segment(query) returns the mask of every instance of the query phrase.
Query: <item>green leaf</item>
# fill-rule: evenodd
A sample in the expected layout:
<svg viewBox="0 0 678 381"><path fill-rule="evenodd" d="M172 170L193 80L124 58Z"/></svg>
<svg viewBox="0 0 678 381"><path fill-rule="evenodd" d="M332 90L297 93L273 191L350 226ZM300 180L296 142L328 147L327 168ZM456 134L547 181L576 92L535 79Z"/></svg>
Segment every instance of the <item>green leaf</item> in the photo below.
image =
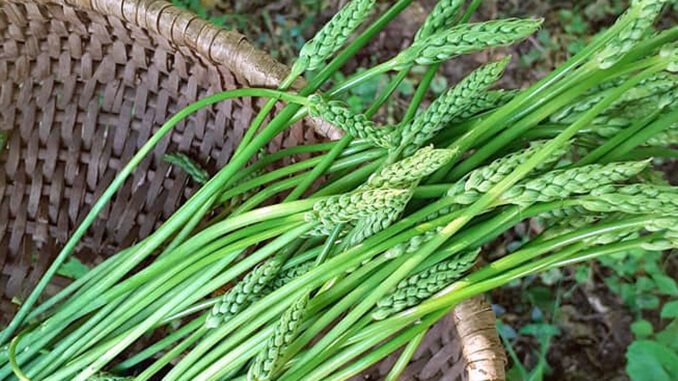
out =
<svg viewBox="0 0 678 381"><path fill-rule="evenodd" d="M544 284L550 286L554 285L560 281L563 277L562 273L560 269L555 268L546 271L540 274L541 279Z"/></svg>
<svg viewBox="0 0 678 381"><path fill-rule="evenodd" d="M57 271L57 274L62 276L76 280L85 275L89 270L89 268L72 255L68 260L61 265Z"/></svg>
<svg viewBox="0 0 678 381"><path fill-rule="evenodd" d="M636 283L636 289L641 292L646 292L654 290L656 286L655 282L649 278L645 276L641 276L637 278Z"/></svg>
<svg viewBox="0 0 678 381"><path fill-rule="evenodd" d="M627 350L626 354L627 362L626 371L632 381L673 381L678 380L678 355L669 348L655 341L643 340L633 341Z"/></svg>
<svg viewBox="0 0 678 381"><path fill-rule="evenodd" d="M641 309L656 309L660 306L660 301L658 297L654 295L644 294L642 295L638 295L635 300L636 306Z"/></svg>
<svg viewBox="0 0 678 381"><path fill-rule="evenodd" d="M675 319L665 327L662 331L658 332L655 336L656 341L678 352L678 340L675 338L678 337L678 319Z"/></svg>
<svg viewBox="0 0 678 381"><path fill-rule="evenodd" d="M583 284L588 282L591 278L592 271L590 267L587 265L582 265L584 266L580 266L576 267L574 277L575 281L579 284Z"/></svg>
<svg viewBox="0 0 678 381"><path fill-rule="evenodd" d="M660 314L661 318L678 318L678 300L674 300L676 301L667 302L663 307Z"/></svg>
<svg viewBox="0 0 678 381"><path fill-rule="evenodd" d="M656 284L660 293L666 295L674 296L678 296L678 286L674 279L664 274L656 273L651 275Z"/></svg>
<svg viewBox="0 0 678 381"><path fill-rule="evenodd" d="M648 321L643 319L644 320L639 320L631 324L630 328L633 334L638 338L645 338L652 335L654 331L652 324Z"/></svg>

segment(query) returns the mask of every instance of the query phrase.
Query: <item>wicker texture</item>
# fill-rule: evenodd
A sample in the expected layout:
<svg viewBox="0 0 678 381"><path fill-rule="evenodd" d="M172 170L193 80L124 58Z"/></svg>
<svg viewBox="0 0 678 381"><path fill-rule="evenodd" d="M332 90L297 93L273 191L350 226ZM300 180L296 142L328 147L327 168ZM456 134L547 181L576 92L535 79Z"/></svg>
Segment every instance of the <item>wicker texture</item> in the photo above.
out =
<svg viewBox="0 0 678 381"><path fill-rule="evenodd" d="M96 12L46 2L40 3L4 1L0 12L0 33L4 36L0 64L0 129L9 133L8 148L0 158L3 169L0 173L0 263L3 269L0 291L9 299L32 287L69 234L112 180L116 172L166 119L190 102L216 92L257 83L263 85L275 82L280 75L264 76L257 71L241 73L219 65L198 51L186 36L182 45L164 38L167 33L155 33L132 23ZM79 251L79 256L89 263L149 234L162 219L168 217L192 190L186 175L162 160L164 152L185 152L213 171L227 161L258 107L250 98L222 102L200 111L176 128L138 168L93 226ZM187 21L187 14L163 2L137 2L138 11L125 7L130 14L152 13L154 9L165 9L156 20L168 20L174 14L174 28L185 22L188 26L204 24L202 20ZM319 140L314 132L297 125L271 144L269 150ZM220 41L243 40L234 32L223 32ZM281 66L269 58L273 73ZM163 22L146 20L147 24L163 26ZM31 258L35 252L41 253L36 262ZM205 39L203 31L196 39ZM227 49L210 49L221 53Z"/></svg>
<svg viewBox="0 0 678 381"><path fill-rule="evenodd" d="M162 0L0 0L0 130L10 133L6 150L0 154L0 325L4 325L16 310L10 299L22 296L35 285L68 236L120 169L157 128L176 111L195 100L218 91L249 86L274 86L286 73L287 68L251 46L242 35L216 27ZM83 262L91 264L148 234L189 196L194 185L183 171L173 168L161 158L165 152L183 152L212 172L226 163L262 102L246 98L218 103L195 114L168 135L132 175L94 224L76 253ZM455 380L464 373L466 355L449 319L435 325L408 371L407 380ZM271 143L268 150L321 140L313 128L298 124ZM492 330L479 339L476 331L460 340L493 342L497 333ZM47 293L66 285L67 279L56 277ZM492 311L483 311L490 330L494 329ZM504 357L495 366L488 374L503 372ZM364 376L378 380L384 372L372 371ZM503 356L499 346L494 343L494 352Z"/></svg>

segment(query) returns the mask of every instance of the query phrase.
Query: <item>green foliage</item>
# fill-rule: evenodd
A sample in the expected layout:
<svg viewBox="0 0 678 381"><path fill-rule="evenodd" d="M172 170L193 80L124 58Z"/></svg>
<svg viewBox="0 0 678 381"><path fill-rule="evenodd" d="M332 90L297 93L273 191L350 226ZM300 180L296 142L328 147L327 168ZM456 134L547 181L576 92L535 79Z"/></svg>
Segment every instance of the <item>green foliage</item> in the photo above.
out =
<svg viewBox="0 0 678 381"><path fill-rule="evenodd" d="M604 279L609 288L618 295L638 318L630 328L636 339L626 350L627 365L626 370L632 381L676 380L678 376L678 344L675 339L678 334L678 288L676 280L666 274L664 267L666 255L659 252L639 249L621 252L613 255L599 258L599 263L609 271ZM651 321L655 311L660 311L660 321ZM580 278L580 282L590 282L588 279ZM581 271L586 266L579 266L576 270Z"/></svg>
<svg viewBox="0 0 678 381"><path fill-rule="evenodd" d="M627 361L626 371L632 381L672 381L678 379L678 353L664 344L657 341L649 340L635 340L629 347L626 353Z"/></svg>
<svg viewBox="0 0 678 381"><path fill-rule="evenodd" d="M0 131L0 152L1 154L4 150L7 143L8 135L7 133Z"/></svg>
<svg viewBox="0 0 678 381"><path fill-rule="evenodd" d="M85 265L76 257L72 256L58 268L57 274L68 278L76 280L80 278L86 274L90 269L89 267Z"/></svg>
<svg viewBox="0 0 678 381"><path fill-rule="evenodd" d="M660 317L664 319L673 318L678 318L678 300L674 300L674 301L669 302L664 305L661 311Z"/></svg>

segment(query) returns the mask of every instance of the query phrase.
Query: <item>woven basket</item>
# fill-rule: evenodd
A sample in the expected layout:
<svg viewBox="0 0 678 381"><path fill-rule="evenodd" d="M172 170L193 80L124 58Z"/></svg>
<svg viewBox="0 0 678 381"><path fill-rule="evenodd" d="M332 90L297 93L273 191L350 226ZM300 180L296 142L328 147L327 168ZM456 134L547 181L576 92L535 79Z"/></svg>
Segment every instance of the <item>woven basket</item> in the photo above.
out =
<svg viewBox="0 0 678 381"><path fill-rule="evenodd" d="M36 283L72 231L113 178L116 172L169 116L194 100L222 90L251 86L275 86L286 73L286 67L250 45L240 33L221 29L162 0L0 0L0 30L2 35L0 59L0 130L10 133L6 149L0 155L0 309L0 324L5 324L17 309L11 299L24 296ZM134 173L95 222L76 253L80 260L91 265L148 234L192 193L185 173L173 169L161 159L163 152L185 151L213 172L226 163L261 102L247 98L224 102L200 111L168 135ZM481 298L464 303L431 330L403 377L408 380L503 380L505 357L495 330L493 313ZM269 150L322 140L322 136L306 125L298 124L270 144ZM381 380L396 357L389 358L365 373L360 379ZM50 295L67 283L68 279L56 277L48 289Z"/></svg>

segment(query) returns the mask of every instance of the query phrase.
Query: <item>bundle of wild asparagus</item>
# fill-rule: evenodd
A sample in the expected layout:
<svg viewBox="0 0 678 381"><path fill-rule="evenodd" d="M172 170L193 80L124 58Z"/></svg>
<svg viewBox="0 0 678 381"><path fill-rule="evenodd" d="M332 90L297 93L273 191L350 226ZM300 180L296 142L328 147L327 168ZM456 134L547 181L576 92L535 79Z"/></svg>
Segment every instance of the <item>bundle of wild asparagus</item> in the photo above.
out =
<svg viewBox="0 0 678 381"><path fill-rule="evenodd" d="M394 58L360 72L322 93L318 89L352 56L412 1L398 0L349 43L349 39L376 6L374 0L352 0L304 46L290 74L278 90L248 88L223 92L200 100L171 117L122 170L69 241L9 326L1 332L0 379L57 380L345 380L402 347L407 348L387 379L395 381L428 328L461 301L530 274L637 247L662 251L678 246L678 188L646 180L653 158L676 155L669 145L678 143L677 79L678 61L677 28L656 32L652 26L666 0L636 0L622 16L581 51L536 84L521 91L491 89L507 65L509 57L479 67L417 114L439 64L457 56L520 41L536 31L542 23L534 18L468 22L481 1L441 0L417 33L411 45ZM56 295L38 304L39 295L107 201L155 144L186 116L210 104L243 95L270 98L248 130L230 162L211 177L185 155L170 155L166 159L186 170L202 187L152 235L115 254ZM328 143L294 147L261 156L260 149L280 132L309 113L344 131L343 138ZM475 271L471 271L483 245L526 218L543 218L548 229L518 250ZM380 126L371 119L416 64L428 67L402 119L397 125ZM396 72L390 84L364 113L356 113L339 100L347 89L387 72ZM168 334L133 353L132 344L159 328ZM312 157L271 171L270 164L300 153L313 153ZM307 75L307 85L298 94L285 91L300 75ZM289 103L266 124L262 123L278 99ZM232 283L226 295L210 298L214 291ZM318 190L311 186L324 179Z"/></svg>

